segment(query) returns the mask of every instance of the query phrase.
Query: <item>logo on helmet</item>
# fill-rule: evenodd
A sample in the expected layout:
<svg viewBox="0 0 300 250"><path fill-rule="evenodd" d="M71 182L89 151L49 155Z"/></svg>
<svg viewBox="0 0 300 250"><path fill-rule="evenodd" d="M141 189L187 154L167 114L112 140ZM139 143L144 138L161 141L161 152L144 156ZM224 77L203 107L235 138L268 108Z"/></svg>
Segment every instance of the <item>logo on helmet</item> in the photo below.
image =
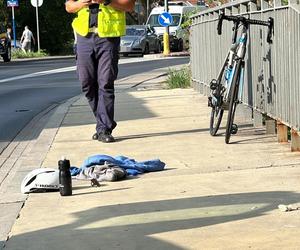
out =
<svg viewBox="0 0 300 250"><path fill-rule="evenodd" d="M57 189L60 187L58 185L54 185L42 184L35 184L35 187L38 188L50 188Z"/></svg>

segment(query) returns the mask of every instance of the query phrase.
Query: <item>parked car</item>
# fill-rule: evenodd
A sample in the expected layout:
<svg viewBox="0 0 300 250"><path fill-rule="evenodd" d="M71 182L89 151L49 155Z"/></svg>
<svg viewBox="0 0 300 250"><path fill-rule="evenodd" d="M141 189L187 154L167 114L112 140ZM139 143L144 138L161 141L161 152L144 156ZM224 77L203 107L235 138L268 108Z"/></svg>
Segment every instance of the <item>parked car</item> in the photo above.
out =
<svg viewBox="0 0 300 250"><path fill-rule="evenodd" d="M130 54L149 54L150 52L159 53L161 52L161 42L156 34L154 29L148 26L144 25L130 25L126 26L126 35L122 37L121 36L120 49L120 54L127 56Z"/></svg>
<svg viewBox="0 0 300 250"><path fill-rule="evenodd" d="M9 62L11 59L11 42L7 34L5 27L0 22L0 54L5 62Z"/></svg>

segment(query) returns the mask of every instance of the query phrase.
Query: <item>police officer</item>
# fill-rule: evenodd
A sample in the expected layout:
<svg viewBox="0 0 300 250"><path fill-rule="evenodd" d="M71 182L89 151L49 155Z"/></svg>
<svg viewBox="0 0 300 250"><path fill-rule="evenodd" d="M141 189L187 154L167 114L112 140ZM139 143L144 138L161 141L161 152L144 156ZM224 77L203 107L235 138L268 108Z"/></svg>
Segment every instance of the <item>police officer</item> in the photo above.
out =
<svg viewBox="0 0 300 250"><path fill-rule="evenodd" d="M77 17L72 21L72 26L77 35L77 72L82 86L82 90L86 97L97 121L96 132L91 138L107 143L115 141L112 132L117 125L114 119L114 102L115 98L114 91L114 82L117 77L118 71L118 53L120 41L120 36L125 35L126 25L125 12L134 10L135 0L67 0L65 5L67 13L77 13Z"/></svg>

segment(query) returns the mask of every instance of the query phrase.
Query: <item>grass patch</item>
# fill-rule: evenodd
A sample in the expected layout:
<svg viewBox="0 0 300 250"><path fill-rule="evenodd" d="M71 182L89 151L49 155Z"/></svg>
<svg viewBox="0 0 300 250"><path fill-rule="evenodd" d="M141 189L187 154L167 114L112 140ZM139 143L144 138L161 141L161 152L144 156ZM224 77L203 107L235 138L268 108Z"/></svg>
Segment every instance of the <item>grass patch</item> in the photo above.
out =
<svg viewBox="0 0 300 250"><path fill-rule="evenodd" d="M45 51L41 50L39 51L41 52L29 52L25 53L20 49L15 49L17 50L12 50L12 58L16 59L19 58L27 58L44 57L49 56Z"/></svg>
<svg viewBox="0 0 300 250"><path fill-rule="evenodd" d="M173 70L169 69L169 71L168 76L166 81L168 88L172 88L170 89L177 88L189 88L191 85L191 73L189 67L186 66L178 70Z"/></svg>

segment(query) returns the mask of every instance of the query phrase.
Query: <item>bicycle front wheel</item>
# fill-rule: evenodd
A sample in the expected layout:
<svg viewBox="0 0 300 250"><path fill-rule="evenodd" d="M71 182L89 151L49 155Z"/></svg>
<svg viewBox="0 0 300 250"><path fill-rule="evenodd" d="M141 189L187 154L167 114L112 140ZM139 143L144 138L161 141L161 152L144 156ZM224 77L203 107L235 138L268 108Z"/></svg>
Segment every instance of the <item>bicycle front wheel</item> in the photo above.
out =
<svg viewBox="0 0 300 250"><path fill-rule="evenodd" d="M234 119L236 108L236 107L238 103L238 94L239 84L241 65L241 60L239 60L236 65L236 68L232 83L230 89L230 95L229 108L228 112L226 128L225 137L225 143L227 144L229 143L232 131L232 127Z"/></svg>

